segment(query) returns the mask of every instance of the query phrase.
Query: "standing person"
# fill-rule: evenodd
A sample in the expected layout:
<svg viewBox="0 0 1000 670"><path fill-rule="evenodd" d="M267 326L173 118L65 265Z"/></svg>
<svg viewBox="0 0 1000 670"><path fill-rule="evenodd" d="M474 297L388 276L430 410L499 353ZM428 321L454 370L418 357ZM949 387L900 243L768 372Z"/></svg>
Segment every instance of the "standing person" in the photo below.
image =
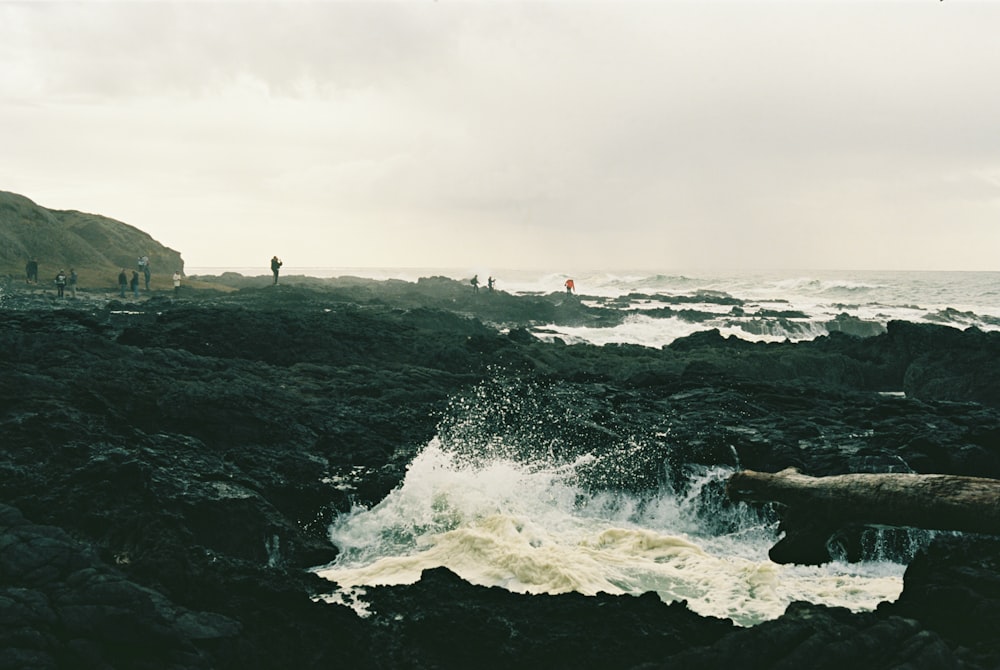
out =
<svg viewBox="0 0 1000 670"><path fill-rule="evenodd" d="M271 270L273 274L273 284L276 285L278 284L279 271L281 266L284 264L280 261L276 255L271 258L270 264Z"/></svg>
<svg viewBox="0 0 1000 670"><path fill-rule="evenodd" d="M151 270L149 261L148 256L143 256L144 262L142 270L144 278L145 289L148 293L150 286Z"/></svg>
<svg viewBox="0 0 1000 670"><path fill-rule="evenodd" d="M487 283L488 290L491 294L494 290L495 281L494 277L490 276L489 275Z"/></svg>
<svg viewBox="0 0 1000 670"><path fill-rule="evenodd" d="M175 296L179 294L179 290L181 281L181 275L179 270L174 273L172 278L173 280L174 290Z"/></svg>
<svg viewBox="0 0 1000 670"><path fill-rule="evenodd" d="M71 268L67 283L70 291L70 297L74 299L76 298L76 292L78 280L78 276L74 268Z"/></svg>
<svg viewBox="0 0 1000 670"><path fill-rule="evenodd" d="M26 283L38 283L38 265L37 261L30 258L26 265Z"/></svg>
<svg viewBox="0 0 1000 670"><path fill-rule="evenodd" d="M473 288L475 293L478 293L478 288L479 284L478 275L474 275L470 282Z"/></svg>
<svg viewBox="0 0 1000 670"><path fill-rule="evenodd" d="M118 276L118 282L120 290L120 297L125 298L126 287L128 283L128 279L125 268L122 268Z"/></svg>
<svg viewBox="0 0 1000 670"><path fill-rule="evenodd" d="M571 278L566 280L565 285L566 290L568 294L572 294L575 290L575 285L574 280Z"/></svg>
<svg viewBox="0 0 1000 670"><path fill-rule="evenodd" d="M55 284L57 288L57 293L60 298L64 297L64 291L67 281L67 276L64 271L60 269L55 278Z"/></svg>
<svg viewBox="0 0 1000 670"><path fill-rule="evenodd" d="M137 298L139 297L139 276L138 271L133 270L130 285L134 297Z"/></svg>

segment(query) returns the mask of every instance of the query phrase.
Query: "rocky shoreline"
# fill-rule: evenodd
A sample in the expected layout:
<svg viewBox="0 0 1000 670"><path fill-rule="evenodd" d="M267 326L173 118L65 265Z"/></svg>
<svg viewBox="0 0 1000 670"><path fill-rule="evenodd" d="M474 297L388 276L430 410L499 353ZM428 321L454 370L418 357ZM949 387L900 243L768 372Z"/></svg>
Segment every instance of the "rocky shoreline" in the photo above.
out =
<svg viewBox="0 0 1000 670"><path fill-rule="evenodd" d="M283 280L276 288L238 277L221 277L175 296L163 291L134 304L84 292L80 300L58 302L43 294L6 293L0 301L0 346L5 354L0 384L0 668L214 668L723 667L994 668L1000 661L1000 545L994 537L942 535L910 562L901 598L867 614L796 602L780 619L746 629L691 613L682 602L665 606L657 597L526 596L468 584L444 569L427 572L417 585L368 589L372 617L319 599L332 586L306 570L337 556L326 535L330 520L355 504L374 505L400 482L413 455L436 434L463 429L449 422L447 403L500 388L545 388L545 403L580 420L544 426L568 456L586 451L596 457L591 485L643 490L661 485L685 463L718 464L768 471L794 466L811 475L887 471L902 464L918 472L1000 477L1000 335L899 321L869 338L840 333L805 343L754 344L703 331L659 350L635 346L592 346L540 341L529 329L542 323L609 324L616 312L559 296L471 295L466 286L441 277L409 282ZM643 436L628 468L607 468L621 439ZM484 430L510 436L520 430L515 418L485 414ZM857 534L849 529L836 541L848 556L857 551Z"/></svg>

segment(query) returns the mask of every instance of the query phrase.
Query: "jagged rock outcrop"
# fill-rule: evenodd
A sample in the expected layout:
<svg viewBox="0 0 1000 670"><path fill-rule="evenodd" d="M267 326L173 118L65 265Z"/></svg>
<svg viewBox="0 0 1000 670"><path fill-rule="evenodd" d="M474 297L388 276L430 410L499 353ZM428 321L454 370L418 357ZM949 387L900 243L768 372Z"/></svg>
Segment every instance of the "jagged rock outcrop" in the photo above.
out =
<svg viewBox="0 0 1000 670"><path fill-rule="evenodd" d="M152 659L161 668L209 668L214 666L204 648L239 635L241 627L235 620L215 613L191 611L176 605L155 590L134 583L117 570L103 563L89 546L74 540L63 529L30 523L14 508L0 503L0 623L0 668L76 667L147 667Z"/></svg>
<svg viewBox="0 0 1000 670"><path fill-rule="evenodd" d="M748 667L747 658L786 659L790 668L805 655L873 668L872 653L888 667L922 659L972 668L996 667L1000 644L985 628L958 627L943 613L973 604L986 617L995 617L997 566L965 537L913 564L900 603L868 616L799 605L777 621L747 630L693 615L679 604L667 607L654 598L525 596L476 587L440 572L411 587L383 587L371 596L386 614L370 620L312 598L332 587L304 570L336 555L326 536L330 520L354 504L374 504L401 481L414 454L435 435L464 431L471 454L498 436L530 458L539 433L557 458L591 453L593 466L579 470L584 486L641 491L686 485L685 468L712 464L772 471L792 466L812 475L907 470L1000 477L1000 410L977 397L976 385L948 383L923 396L931 380L981 375L975 347L994 346L994 335L891 323L888 333L867 339L838 334L809 343L757 345L705 332L664 348L547 344L529 333L530 320L506 333L489 324L561 308L542 296L504 299L487 320L477 299L447 279L408 287L361 281L349 286L248 288L231 292L191 291L181 300L157 298L141 304L89 302L67 310L28 295L0 313L0 350L6 352L0 382L0 503L10 507L0 539L0 561L11 561L0 577L12 663L44 665L69 648L77 667L316 667L390 668L408 650L408 667L464 668L474 648L480 664L533 658L559 668L556 650L577 664L595 639L619 652L601 655L602 667L623 668L647 664ZM59 602L103 603L91 587L108 581L137 598L127 609L130 628L158 654L123 656L115 634L77 619L71 636L57 625L52 595L66 589ZM3 548L20 546L29 527L67 547L68 566L39 581L32 567ZM449 403L489 399L491 393L518 398L517 408L490 409L491 402L461 422L447 412ZM899 390L918 368L922 382L906 397L878 393ZM525 411L562 420L526 423ZM72 580L79 569L101 580ZM629 467L617 467L627 444ZM923 360L954 361L919 368Z"/></svg>

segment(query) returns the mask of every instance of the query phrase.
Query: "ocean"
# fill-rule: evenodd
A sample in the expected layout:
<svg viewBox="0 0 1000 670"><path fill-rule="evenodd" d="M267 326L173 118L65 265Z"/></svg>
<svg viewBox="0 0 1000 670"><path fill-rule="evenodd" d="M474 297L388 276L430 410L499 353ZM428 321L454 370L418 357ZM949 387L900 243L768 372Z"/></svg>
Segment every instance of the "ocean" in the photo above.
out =
<svg viewBox="0 0 1000 670"><path fill-rule="evenodd" d="M730 618L738 625L751 626L780 616L790 602L801 600L865 611L899 597L906 557L884 550L877 531L872 531L864 561L849 563L840 559L819 567L777 565L766 554L778 538L776 518L742 505L723 504L718 498L721 483L736 470L726 467L686 468L687 485L676 491L665 484L656 492L594 491L581 482L589 458L567 463L543 457L515 458L499 443L492 452L469 459L455 430L439 432L410 463L404 481L380 503L339 516L330 529L330 539L341 551L336 561L315 571L338 586L324 599L351 606L365 616L364 587L415 582L424 569L445 566L469 582L529 594L584 593L638 594L654 591L666 602L684 600L698 614ZM630 312L624 324L610 328L569 328L551 325L535 329L568 342L629 343L658 348L694 331L717 328L725 335L760 341L805 340L827 334L838 317L850 316L882 327L894 319L1000 331L1000 272L813 272L697 273L589 272L572 275L580 299ZM419 277L444 276L467 281L476 271L428 269L286 268L281 275L350 276L416 281ZM482 284L490 274L497 278L497 289L521 295L560 292L569 275L495 271L477 271ZM448 424L476 427L483 404L455 401L449 409ZM666 304L698 313L698 320L649 314ZM483 392L484 402L514 405L521 399ZM927 543L931 533L912 531L912 550ZM224 268L189 270L189 274L220 274ZM624 449L619 466L629 468L629 452ZM261 273L231 269L250 276Z"/></svg>

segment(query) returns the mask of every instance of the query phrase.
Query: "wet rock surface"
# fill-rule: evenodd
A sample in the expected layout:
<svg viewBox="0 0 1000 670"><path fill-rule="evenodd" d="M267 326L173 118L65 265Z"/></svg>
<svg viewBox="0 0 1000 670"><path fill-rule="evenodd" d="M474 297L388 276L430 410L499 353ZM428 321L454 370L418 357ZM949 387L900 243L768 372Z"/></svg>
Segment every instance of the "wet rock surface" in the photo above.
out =
<svg viewBox="0 0 1000 670"><path fill-rule="evenodd" d="M412 457L435 435L461 435L473 456L496 436L528 455L541 439L558 459L593 453L588 486L638 490L685 486L687 469L701 464L775 471L791 465L810 475L909 470L1000 478L1000 337L928 324L890 323L886 332L860 338L842 331L805 343L754 344L703 331L664 347L566 345L538 340L530 330L545 323L614 324L617 312L565 296L472 295L467 286L439 277L415 283L350 280L267 287L234 277L224 291L200 290L130 302L85 299L61 303L42 296L9 296L0 305L0 668L509 667L805 667L804 658L833 667L996 667L1000 662L1000 545L992 537L942 536L911 561L900 600L863 615L801 602L779 619L747 630L644 597L527 596L469 585L445 570L432 571L414 586L370 588L371 617L314 598L332 587L306 570L336 558L326 530L337 513L378 502L401 481ZM477 402L476 421L456 421L449 406ZM513 411L493 411L492 395L519 398ZM837 541L849 556L858 540L848 528ZM526 427L523 417L540 414L560 419ZM619 456L624 444L633 448L626 467Z"/></svg>

